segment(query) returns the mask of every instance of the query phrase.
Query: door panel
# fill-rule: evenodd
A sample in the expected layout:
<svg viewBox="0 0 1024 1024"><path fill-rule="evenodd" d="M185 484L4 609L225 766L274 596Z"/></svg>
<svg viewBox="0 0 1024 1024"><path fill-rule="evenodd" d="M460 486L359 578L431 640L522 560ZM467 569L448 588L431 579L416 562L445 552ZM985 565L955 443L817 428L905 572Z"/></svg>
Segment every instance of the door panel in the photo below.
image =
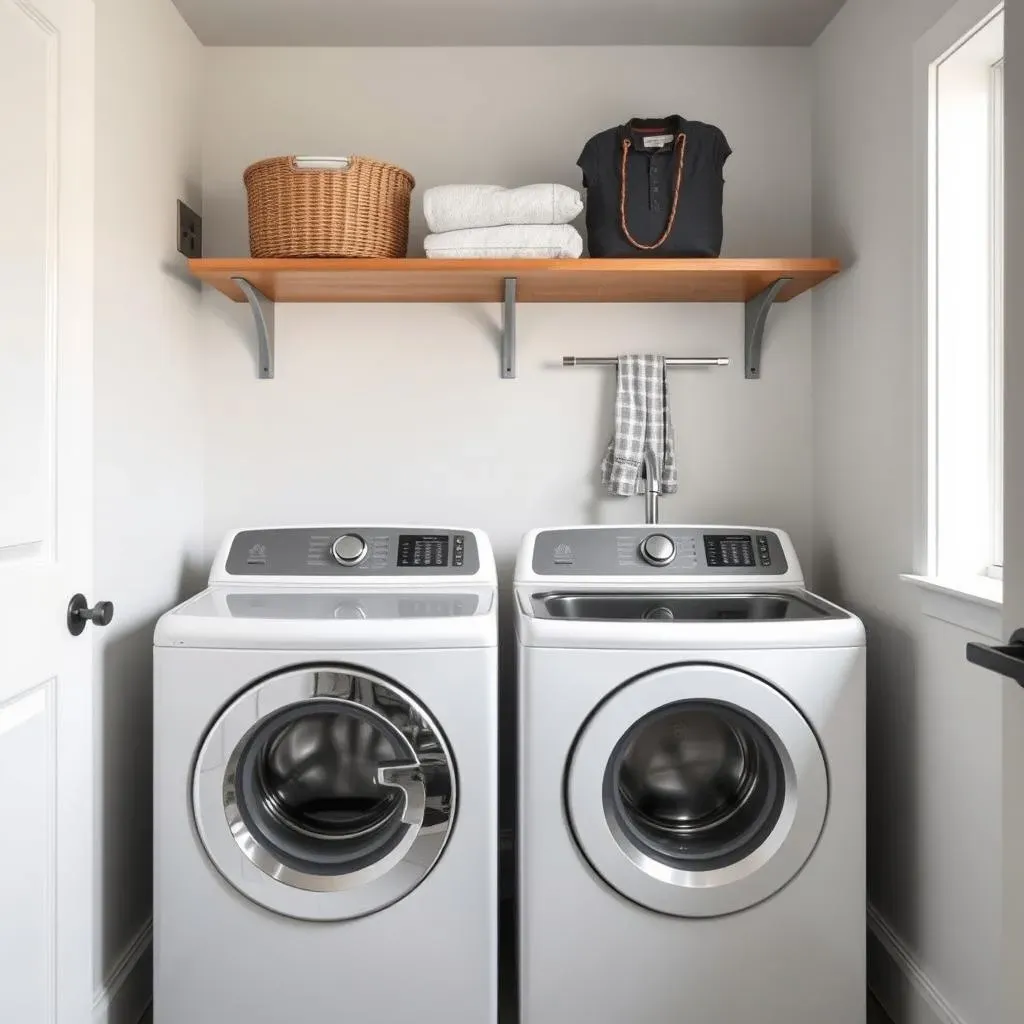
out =
<svg viewBox="0 0 1024 1024"><path fill-rule="evenodd" d="M55 934L49 923L55 897L54 830L54 752L53 679L0 706L0 779L17 780L17 784L0 786L0 820L17 824L4 832L3 872L0 876L0 904L4 909L4 917L20 924L19 930L0 926L0 968L4 981L0 988L0 1021L47 1022L55 1019Z"/></svg>
<svg viewBox="0 0 1024 1024"><path fill-rule="evenodd" d="M0 508L0 547L23 558L38 555L37 544L51 538L53 438L50 405L54 375L54 327L51 301L55 288L55 210L50 193L56 170L56 33L30 8L5 0L0 7L0 61L5 70L5 79L17 83L17 101L0 104L0 135L19 158L0 161L0 193L4 198L5 239L18 253L18 259L5 261L3 331L0 346L0 436L18 441L0 445L0 476L6 497Z"/></svg>
<svg viewBox="0 0 1024 1024"><path fill-rule="evenodd" d="M92 489L93 41L93 0L0 0L0 54L6 87L0 95L0 196L3 200L0 258L0 781L0 818L5 824L0 857L0 1020L31 1024L88 1024L92 1015L92 647L90 631L73 639L64 620L68 599L77 591L89 592L92 567Z"/></svg>

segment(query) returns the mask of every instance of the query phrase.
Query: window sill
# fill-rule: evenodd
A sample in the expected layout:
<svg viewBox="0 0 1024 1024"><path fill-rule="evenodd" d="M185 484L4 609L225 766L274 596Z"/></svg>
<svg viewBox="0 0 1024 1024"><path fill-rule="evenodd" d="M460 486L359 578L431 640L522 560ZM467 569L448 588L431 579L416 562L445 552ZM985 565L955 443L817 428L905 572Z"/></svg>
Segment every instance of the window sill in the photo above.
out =
<svg viewBox="0 0 1024 1024"><path fill-rule="evenodd" d="M922 611L929 617L955 625L993 640L1000 640L1002 636L1003 585L1001 580L983 576L969 577L941 577L904 574L901 579L916 586L920 593Z"/></svg>

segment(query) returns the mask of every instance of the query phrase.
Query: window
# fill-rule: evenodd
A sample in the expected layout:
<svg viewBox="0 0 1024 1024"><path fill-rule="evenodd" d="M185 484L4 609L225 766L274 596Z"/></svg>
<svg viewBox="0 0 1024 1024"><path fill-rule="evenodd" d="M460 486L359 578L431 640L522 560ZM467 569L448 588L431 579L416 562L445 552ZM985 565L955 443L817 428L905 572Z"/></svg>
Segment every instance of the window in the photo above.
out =
<svg viewBox="0 0 1024 1024"><path fill-rule="evenodd" d="M929 110L928 315L929 368L928 407L928 574L946 578L1002 576L1003 246L1003 15L1001 6L931 64Z"/></svg>
<svg viewBox="0 0 1024 1024"><path fill-rule="evenodd" d="M991 68L991 166L992 170L991 217L991 364L992 482L992 555L991 574L1002 577L1003 553L1003 443L1004 437L1003 416L1004 386L1004 183L1004 61L1001 57Z"/></svg>

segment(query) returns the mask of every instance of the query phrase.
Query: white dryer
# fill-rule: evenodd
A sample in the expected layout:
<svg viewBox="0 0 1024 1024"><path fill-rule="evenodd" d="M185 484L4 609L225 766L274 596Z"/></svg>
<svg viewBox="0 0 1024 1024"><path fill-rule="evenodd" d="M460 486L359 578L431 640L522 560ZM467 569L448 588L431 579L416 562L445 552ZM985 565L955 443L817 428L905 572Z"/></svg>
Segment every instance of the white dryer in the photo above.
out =
<svg viewBox="0 0 1024 1024"><path fill-rule="evenodd" d="M497 685L496 572L490 544L481 531L372 526L243 530L227 537L212 568L208 589L160 618L155 634L155 909L155 1024L279 1024L283 1021L444 1024L456 1021L495 1022L497 1014Z"/></svg>
<svg viewBox="0 0 1024 1024"><path fill-rule="evenodd" d="M766 1024L862 1024L865 1014L865 656L863 627L855 617L805 590L798 558L787 535L777 530L732 527L614 526L534 531L523 540L515 576L519 703L518 953L522 1024L622 1024L731 1024L748 1020Z"/></svg>

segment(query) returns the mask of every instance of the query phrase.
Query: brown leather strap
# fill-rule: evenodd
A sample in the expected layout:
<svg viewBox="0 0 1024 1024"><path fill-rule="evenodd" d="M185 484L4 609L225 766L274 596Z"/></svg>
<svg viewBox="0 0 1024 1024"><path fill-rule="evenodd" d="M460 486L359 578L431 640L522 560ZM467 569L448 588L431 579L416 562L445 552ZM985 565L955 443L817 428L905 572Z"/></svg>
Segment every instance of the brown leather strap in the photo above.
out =
<svg viewBox="0 0 1024 1024"><path fill-rule="evenodd" d="M627 225L627 215L626 211L628 155L632 140L625 138L622 143L620 198L620 221L623 234L631 245L638 249L649 251L658 249L667 241L671 234L677 214L679 199L683 182L683 168L686 143L686 135L680 132L676 139L676 166L671 209L667 225L661 236L652 244L644 244L637 241L631 234Z"/></svg>

